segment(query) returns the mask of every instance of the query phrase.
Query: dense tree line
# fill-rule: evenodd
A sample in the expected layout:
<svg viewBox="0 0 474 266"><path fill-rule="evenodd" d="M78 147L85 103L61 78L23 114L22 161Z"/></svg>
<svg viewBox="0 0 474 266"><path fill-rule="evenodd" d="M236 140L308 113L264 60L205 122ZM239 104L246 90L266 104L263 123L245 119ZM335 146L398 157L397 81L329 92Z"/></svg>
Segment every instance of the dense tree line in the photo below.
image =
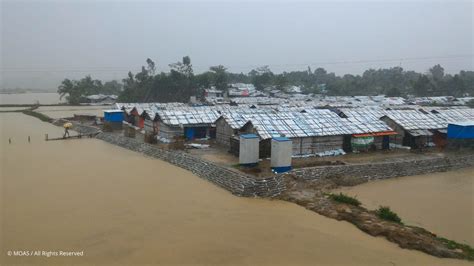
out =
<svg viewBox="0 0 474 266"><path fill-rule="evenodd" d="M240 74L228 74L230 82L238 82L253 83L257 89L262 89L266 87L272 87L283 90L290 85L300 86L304 93L309 93L352 96L357 95L376 95L383 94L389 96L405 96L409 95L422 96L453 96L460 97L466 95L474 95L474 71L461 71L456 75L445 74L443 68L439 65L435 65L424 74L413 71L406 71L400 67L394 67L386 69L371 69L367 70L361 75L356 75L348 74L341 76L336 76L335 73L329 73L323 68L317 68L313 72L309 66L307 70L301 71L284 72L280 74L273 74L267 66L253 70L246 75L242 73Z"/></svg>
<svg viewBox="0 0 474 266"><path fill-rule="evenodd" d="M199 84L199 78L194 75L191 60L187 55L179 62L170 64L170 73L163 72L156 74L155 64L151 59L147 59L147 66L143 66L141 72L134 75L130 71L127 78L123 79L124 89L119 97L119 101L136 102L169 102L174 101L181 102L185 102L189 101L190 96L201 95L202 93Z"/></svg>
<svg viewBox="0 0 474 266"><path fill-rule="evenodd" d="M119 93L119 101L128 102L187 102L191 96L202 96L204 89L212 87L225 92L228 88L229 83L253 83L257 90L274 89L286 90L290 85L300 86L304 93L351 96L356 95L375 95L384 94L388 96L405 96L409 95L422 96L457 96L474 95L474 71L462 71L455 75L445 74L444 69L439 65L435 65L424 74L413 71L407 71L400 67L395 67L384 69L368 69L361 75L354 75L348 74L340 76L328 72L323 68L317 68L313 71L310 67L302 71L284 72L280 74L273 73L267 65L252 70L247 74L229 73L225 67L221 65L210 67L208 71L200 74L194 74L190 57L186 56L180 61L169 65L171 71L167 72L156 73L155 63L150 59L146 59L146 65L136 74L129 72L127 77L122 80L122 84L115 81L107 82L103 84L98 80L94 80L89 76L77 81L65 79L59 87L58 91L62 96L67 95L69 102L76 103L80 101L83 96L100 93Z"/></svg>
<svg viewBox="0 0 474 266"><path fill-rule="evenodd" d="M117 95L121 92L122 88L122 84L114 80L103 83L99 80L93 80L90 75L80 80L73 80L67 79L63 80L58 89L61 100L64 96L68 102L72 104L77 104L85 101L85 97L90 95L99 94L113 95Z"/></svg>

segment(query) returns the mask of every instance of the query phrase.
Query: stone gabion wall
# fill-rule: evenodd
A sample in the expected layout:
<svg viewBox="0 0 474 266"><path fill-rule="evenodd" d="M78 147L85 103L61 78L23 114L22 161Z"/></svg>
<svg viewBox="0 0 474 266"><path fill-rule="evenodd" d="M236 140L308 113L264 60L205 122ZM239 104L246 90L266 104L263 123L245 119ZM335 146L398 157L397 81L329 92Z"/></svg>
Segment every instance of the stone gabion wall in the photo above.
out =
<svg viewBox="0 0 474 266"><path fill-rule="evenodd" d="M142 153L148 156L160 159L190 171L194 174L200 177L208 180L228 190L234 194L240 196L257 197L273 197L279 195L285 188L282 176L275 176L263 179L250 176L226 168L196 157L181 151L160 149L156 146L141 142L132 138L128 138L121 135L102 132L95 137L97 138L130 150Z"/></svg>
<svg viewBox="0 0 474 266"><path fill-rule="evenodd" d="M472 155L454 156L450 156L417 160L411 160L391 162L384 162L369 164L340 165L336 166L313 167L298 169L296 169L282 175L289 174L305 180L313 180L345 177L368 180L385 179L395 177L407 176L446 171L466 167L474 166L474 154Z"/></svg>

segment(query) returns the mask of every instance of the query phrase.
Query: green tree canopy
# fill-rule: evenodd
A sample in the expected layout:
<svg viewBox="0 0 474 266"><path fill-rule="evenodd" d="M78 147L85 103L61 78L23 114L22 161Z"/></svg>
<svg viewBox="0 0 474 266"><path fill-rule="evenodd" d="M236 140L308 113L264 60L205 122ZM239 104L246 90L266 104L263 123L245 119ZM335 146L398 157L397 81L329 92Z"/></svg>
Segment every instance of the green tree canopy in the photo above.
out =
<svg viewBox="0 0 474 266"><path fill-rule="evenodd" d="M319 66L313 72L309 66L303 70L278 73L273 73L267 65L253 69L248 74L240 73L229 73L224 65L211 66L208 71L200 74L194 74L190 56L184 56L181 61L169 64L170 70L166 72L156 73L156 63L149 58L145 59L145 64L137 74L129 72L122 82L110 81L103 83L88 76L80 80L64 79L58 88L58 93L72 103L80 103L85 96L98 93L111 94L119 94L119 101L136 102L168 102L172 101L187 102L190 96L202 96L204 89L213 86L222 91L227 91L229 83L253 83L258 90L262 90L267 87L277 88L283 90L293 85L301 87L304 93L326 93L330 95L372 95L385 94L389 96L403 96L407 95L428 96L450 95L459 97L464 96L474 95L474 71L461 71L456 74L446 74L442 66L436 65L429 69L425 75L414 71L407 71L400 67L369 69L358 75L347 74L342 76L338 76Z"/></svg>

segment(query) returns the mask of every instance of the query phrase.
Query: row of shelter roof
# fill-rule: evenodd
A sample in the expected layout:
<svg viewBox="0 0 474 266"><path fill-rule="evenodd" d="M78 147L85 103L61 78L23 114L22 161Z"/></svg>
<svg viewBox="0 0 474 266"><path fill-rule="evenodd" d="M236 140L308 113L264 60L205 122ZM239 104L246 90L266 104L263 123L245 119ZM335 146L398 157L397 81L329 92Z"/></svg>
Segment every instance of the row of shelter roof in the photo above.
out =
<svg viewBox="0 0 474 266"><path fill-rule="evenodd" d="M289 102L294 103L303 100L312 101L316 104L322 106L326 105L335 106L341 106L348 105L353 106L382 105L386 106L391 105L403 105L407 104L424 105L447 105L451 106L460 105L466 105L469 101L474 99L474 97L433 96L427 97L415 97L411 96L407 99L400 97L387 97L383 95L369 96L328 96L324 94L302 94L302 87L294 86L289 86L284 89L278 89L275 87L265 87L262 91L258 91L253 84L237 83L229 84L227 94L213 87L205 90L205 98L207 103L214 104L223 104L231 102L244 103L252 103L267 104L277 102Z"/></svg>
<svg viewBox="0 0 474 266"><path fill-rule="evenodd" d="M447 132L448 124L456 123L466 121L474 121L474 109L470 108L436 107L420 107L422 108L408 109L355 108L342 108L338 110L349 119L367 120L371 121L377 119L382 120L398 134L390 136L390 143L402 146L409 146L413 148L420 148L428 146L435 146L444 147L447 142Z"/></svg>
<svg viewBox="0 0 474 266"><path fill-rule="evenodd" d="M248 133L255 133L259 138L262 146L260 150L264 157L267 152L270 138L284 136L293 140L293 155L300 155L316 154L341 149L347 150L351 148L351 143L356 142L362 138L370 138L373 146L380 149L389 147L393 145L417 147L433 145L436 139L442 139L446 134L446 129L449 123L454 122L474 120L474 109L457 107L456 108L438 107L427 108L418 106L400 109L377 107L339 108L329 108L323 109L312 106L253 105L241 105L191 106L180 103L117 103L114 108L124 110L127 121L139 127L143 128L150 134L155 134L159 140L170 141L177 137L196 138L215 138L217 142L232 149L238 146L238 135Z"/></svg>
<svg viewBox="0 0 474 266"><path fill-rule="evenodd" d="M248 104L271 105L302 106L302 105L320 107L328 106L335 107L364 107L368 106L375 107L382 106L386 107L395 106L431 105L448 106L465 106L469 101L474 100L474 97L461 97L457 98L450 96L426 97L414 97L406 99L402 97L387 97L382 95L374 96L333 96L306 94L290 94L285 97L269 97L265 95L256 95L253 97L239 97L229 98L225 101L223 97L214 97L206 98L207 104L215 105L224 104Z"/></svg>

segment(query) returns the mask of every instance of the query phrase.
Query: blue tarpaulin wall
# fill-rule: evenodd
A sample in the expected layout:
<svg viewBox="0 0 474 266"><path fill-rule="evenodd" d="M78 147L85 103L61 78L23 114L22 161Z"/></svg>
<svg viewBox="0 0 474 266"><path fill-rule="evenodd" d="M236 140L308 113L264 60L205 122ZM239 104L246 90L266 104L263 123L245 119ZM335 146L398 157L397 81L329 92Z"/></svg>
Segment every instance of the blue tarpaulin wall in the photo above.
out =
<svg viewBox="0 0 474 266"><path fill-rule="evenodd" d="M185 135L187 140L190 140L194 139L194 128L185 128Z"/></svg>
<svg viewBox="0 0 474 266"><path fill-rule="evenodd" d="M108 122L122 122L124 118L123 111L116 111L112 112L104 111L104 120Z"/></svg>
<svg viewBox="0 0 474 266"><path fill-rule="evenodd" d="M448 126L448 130L447 135L448 139L474 139L474 125L463 125L449 124Z"/></svg>
<svg viewBox="0 0 474 266"><path fill-rule="evenodd" d="M187 140L191 140L195 139L204 138L206 137L206 132L207 128L205 127L185 127L185 136Z"/></svg>

